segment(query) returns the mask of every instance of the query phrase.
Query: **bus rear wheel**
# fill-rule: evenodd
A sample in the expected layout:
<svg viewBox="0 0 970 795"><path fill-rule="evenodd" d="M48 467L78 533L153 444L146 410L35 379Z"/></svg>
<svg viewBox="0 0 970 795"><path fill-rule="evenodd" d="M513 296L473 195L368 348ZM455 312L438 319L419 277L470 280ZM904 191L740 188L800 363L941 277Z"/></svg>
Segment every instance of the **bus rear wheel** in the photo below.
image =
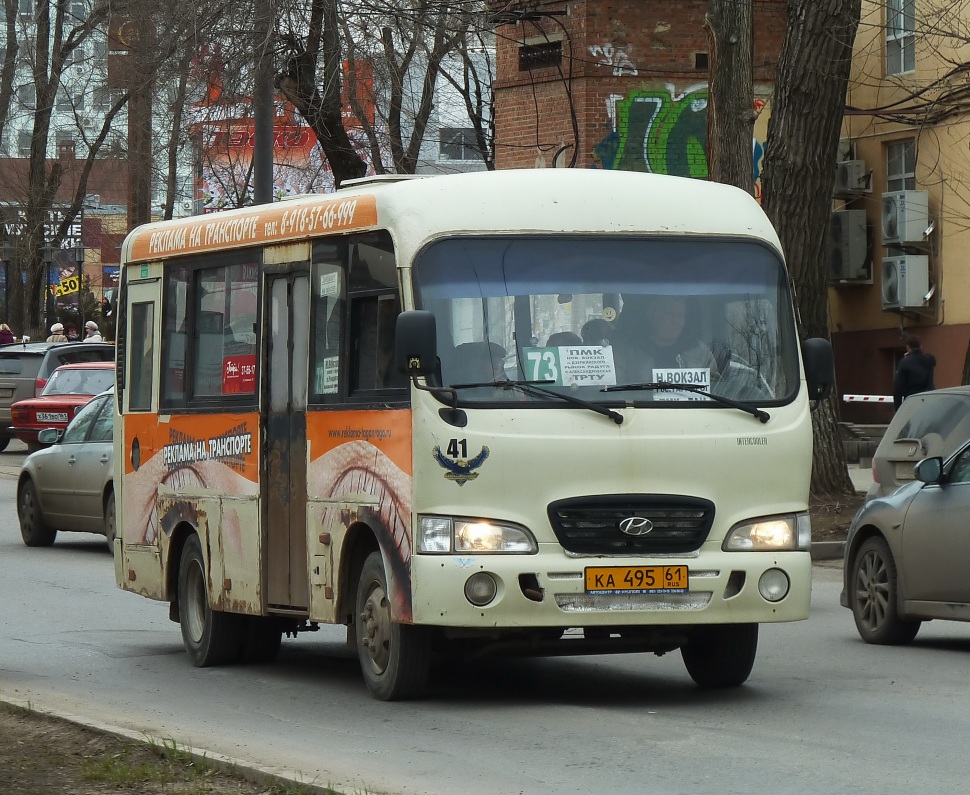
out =
<svg viewBox="0 0 970 795"><path fill-rule="evenodd" d="M184 646L194 666L203 667L232 663L239 659L245 637L242 616L214 610L210 607L205 566L201 545L198 536L192 535L187 540L182 552L178 581L179 617Z"/></svg>
<svg viewBox="0 0 970 795"><path fill-rule="evenodd" d="M392 621L391 600L388 590L387 579L380 552L372 552L364 563L358 584L355 617L355 629L357 649L363 675L368 688L374 697L386 701L403 699L420 694L426 683L432 650L421 628Z"/></svg>
<svg viewBox="0 0 970 795"><path fill-rule="evenodd" d="M727 624L698 628L687 644L681 648L682 658L691 677L699 686L707 688L722 688L739 686L747 680L753 667L758 645L758 624Z"/></svg>

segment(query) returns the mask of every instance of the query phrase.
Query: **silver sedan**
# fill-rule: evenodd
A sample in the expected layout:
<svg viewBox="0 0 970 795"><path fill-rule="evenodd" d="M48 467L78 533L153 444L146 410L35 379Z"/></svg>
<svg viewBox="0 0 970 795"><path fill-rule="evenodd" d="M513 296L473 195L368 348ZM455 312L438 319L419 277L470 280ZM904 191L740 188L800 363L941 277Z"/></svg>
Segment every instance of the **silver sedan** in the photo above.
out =
<svg viewBox="0 0 970 795"><path fill-rule="evenodd" d="M51 546L59 531L76 531L103 534L112 549L116 528L113 483L113 433L114 417L113 394L109 392L95 397L82 408L62 433L54 429L40 431L42 441L53 444L28 456L24 462L18 480L17 497L18 513L23 542L30 547Z"/></svg>
<svg viewBox="0 0 970 795"><path fill-rule="evenodd" d="M970 535L967 518L970 513L970 446L965 446L947 459L937 456L925 458L915 466L915 480L901 486L887 496L868 500L851 523L845 549L844 586L840 603L852 610L858 632L868 644L902 644L913 640L923 620L940 619L970 621L970 579L967 575L967 562L970 558Z"/></svg>

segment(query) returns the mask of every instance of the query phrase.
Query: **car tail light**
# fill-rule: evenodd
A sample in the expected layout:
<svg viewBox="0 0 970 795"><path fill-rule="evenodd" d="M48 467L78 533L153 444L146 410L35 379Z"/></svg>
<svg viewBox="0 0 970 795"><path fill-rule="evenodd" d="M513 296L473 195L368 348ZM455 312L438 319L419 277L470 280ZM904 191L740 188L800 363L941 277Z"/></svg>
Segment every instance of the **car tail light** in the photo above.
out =
<svg viewBox="0 0 970 795"><path fill-rule="evenodd" d="M47 379L37 378L35 380L35 393L34 397L40 397L42 392L46 385Z"/></svg>
<svg viewBox="0 0 970 795"><path fill-rule="evenodd" d="M13 407L11 412L12 416L12 422L16 425L29 421L30 417L30 413L28 410L21 408Z"/></svg>

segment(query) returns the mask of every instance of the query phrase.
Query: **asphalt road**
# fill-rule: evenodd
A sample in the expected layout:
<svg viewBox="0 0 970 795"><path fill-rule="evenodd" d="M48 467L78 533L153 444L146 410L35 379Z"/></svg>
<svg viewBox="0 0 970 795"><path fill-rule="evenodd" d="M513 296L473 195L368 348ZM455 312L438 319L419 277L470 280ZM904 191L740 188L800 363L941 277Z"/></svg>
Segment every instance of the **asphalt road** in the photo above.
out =
<svg viewBox="0 0 970 795"><path fill-rule="evenodd" d="M279 662L265 666L195 669L186 661L177 625L168 622L166 607L115 588L112 561L101 537L63 534L50 549L26 549L20 540L13 501L12 452L0 455L0 697L130 732L179 742L351 792L388 793L753 793L884 793L965 791L970 774L965 738L970 734L970 695L965 682L970 643L970 625L936 623L925 626L912 647L870 648L859 641L848 612L838 606L839 568L816 566L812 616L807 622L763 627L759 658L747 686L714 694L694 688L677 654L520 661L436 672L427 700L390 705L370 699L341 629L331 627L284 643Z"/></svg>

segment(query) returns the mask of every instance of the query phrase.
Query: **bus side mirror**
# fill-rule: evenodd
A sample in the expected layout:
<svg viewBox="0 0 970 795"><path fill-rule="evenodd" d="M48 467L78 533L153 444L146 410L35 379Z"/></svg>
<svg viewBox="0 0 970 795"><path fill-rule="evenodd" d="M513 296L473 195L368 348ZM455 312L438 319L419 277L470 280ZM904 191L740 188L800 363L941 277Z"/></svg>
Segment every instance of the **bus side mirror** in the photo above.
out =
<svg viewBox="0 0 970 795"><path fill-rule="evenodd" d="M834 356L830 341L822 338L809 338L802 343L802 355L810 400L823 400L831 393L834 383Z"/></svg>
<svg viewBox="0 0 970 795"><path fill-rule="evenodd" d="M436 329L436 321L433 313L425 310L408 310L400 313L397 318L395 333L395 366L398 370L411 376L428 376L437 372Z"/></svg>

